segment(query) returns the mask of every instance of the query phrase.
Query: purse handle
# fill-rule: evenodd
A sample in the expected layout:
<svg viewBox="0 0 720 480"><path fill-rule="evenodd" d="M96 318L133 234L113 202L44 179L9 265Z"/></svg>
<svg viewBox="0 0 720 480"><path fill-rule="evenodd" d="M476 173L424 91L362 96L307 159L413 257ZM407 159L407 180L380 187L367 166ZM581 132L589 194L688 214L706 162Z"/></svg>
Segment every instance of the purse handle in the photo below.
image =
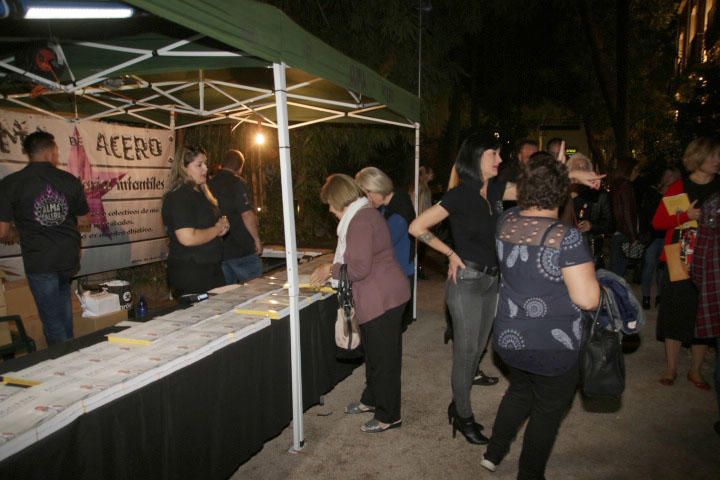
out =
<svg viewBox="0 0 720 480"><path fill-rule="evenodd" d="M352 286L347 273L347 264L342 264L340 268L340 272L337 291L339 305L345 310L346 314L349 314L354 305L354 301L352 293Z"/></svg>
<svg viewBox="0 0 720 480"><path fill-rule="evenodd" d="M604 286L600 285L600 301L598 307L593 316L593 321L591 327L591 335L595 328L600 326L599 321L599 317L600 313L603 308L608 312L608 316L610 321L608 326L610 331L614 333L619 333L619 328L615 324L609 304L608 294Z"/></svg>

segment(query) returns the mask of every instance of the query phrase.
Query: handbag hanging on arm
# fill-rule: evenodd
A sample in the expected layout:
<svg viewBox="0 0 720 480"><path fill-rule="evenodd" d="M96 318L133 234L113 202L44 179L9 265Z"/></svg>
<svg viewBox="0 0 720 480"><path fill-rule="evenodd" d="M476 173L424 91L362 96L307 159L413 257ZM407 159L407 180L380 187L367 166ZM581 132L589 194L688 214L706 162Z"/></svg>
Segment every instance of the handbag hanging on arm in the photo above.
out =
<svg viewBox="0 0 720 480"><path fill-rule="evenodd" d="M339 307L335 324L335 337L336 345L343 350L344 354L352 353L359 349L360 345L360 340L359 327L355 316L354 303L352 293L352 286L348 278L347 271L347 264L342 264L340 270L340 277L338 282L337 293Z"/></svg>
<svg viewBox="0 0 720 480"><path fill-rule="evenodd" d="M625 386L625 367L621 344L621 333L612 316L612 311L608 305L607 292L601 286L601 297L597 312L583 312L583 336L584 344L580 357L582 391L587 397L619 396L623 393ZM609 325L605 328L600 321L600 313L604 308L611 320Z"/></svg>

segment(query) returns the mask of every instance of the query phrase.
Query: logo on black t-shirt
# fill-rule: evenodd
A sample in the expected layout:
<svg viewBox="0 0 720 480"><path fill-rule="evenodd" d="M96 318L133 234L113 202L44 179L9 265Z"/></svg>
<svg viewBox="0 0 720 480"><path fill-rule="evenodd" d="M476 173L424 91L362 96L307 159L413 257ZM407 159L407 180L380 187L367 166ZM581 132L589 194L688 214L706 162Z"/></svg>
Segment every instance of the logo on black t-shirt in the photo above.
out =
<svg viewBox="0 0 720 480"><path fill-rule="evenodd" d="M33 210L34 219L42 225L47 227L61 225L67 217L69 209L67 200L64 194L55 190L51 185L47 185L46 189L35 200Z"/></svg>

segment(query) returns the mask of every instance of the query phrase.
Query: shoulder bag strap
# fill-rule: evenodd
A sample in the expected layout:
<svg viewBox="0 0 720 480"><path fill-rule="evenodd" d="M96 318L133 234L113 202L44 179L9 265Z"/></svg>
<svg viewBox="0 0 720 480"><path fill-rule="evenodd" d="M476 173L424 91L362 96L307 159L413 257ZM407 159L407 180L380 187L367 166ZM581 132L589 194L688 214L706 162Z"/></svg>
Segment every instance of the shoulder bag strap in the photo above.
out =
<svg viewBox="0 0 720 480"><path fill-rule="evenodd" d="M593 316L593 320L591 328L591 333L600 326L599 317L601 310L606 309L609 319L608 330L617 333L619 330L617 326L613 317L612 310L608 303L609 301L608 296L609 294L604 287L600 284L600 301L598 307Z"/></svg>
<svg viewBox="0 0 720 480"><path fill-rule="evenodd" d="M353 306L352 289L351 283L349 281L347 273L347 264L342 264L340 270L340 277L338 283L338 295L339 305L349 313Z"/></svg>

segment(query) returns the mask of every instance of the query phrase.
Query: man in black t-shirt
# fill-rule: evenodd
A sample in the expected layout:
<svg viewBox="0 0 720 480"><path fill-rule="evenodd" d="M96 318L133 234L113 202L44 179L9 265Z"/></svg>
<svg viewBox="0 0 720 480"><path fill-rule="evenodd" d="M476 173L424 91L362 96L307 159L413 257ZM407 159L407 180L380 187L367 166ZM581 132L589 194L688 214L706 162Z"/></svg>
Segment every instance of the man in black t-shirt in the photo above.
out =
<svg viewBox="0 0 720 480"><path fill-rule="evenodd" d="M58 148L52 135L46 132L38 131L27 136L23 142L23 148L30 162L25 168L4 178L0 183L0 240L11 241L19 233L21 249L26 276L37 306L48 346L73 338L73 329L70 280L79 270L80 248L80 234L77 226L89 226L89 210L82 183L73 175L57 168L58 160Z"/></svg>
<svg viewBox="0 0 720 480"><path fill-rule="evenodd" d="M246 282L261 275L263 270L260 255L263 249L259 236L257 216L251 198L250 190L245 181L240 175L245 161L243 154L237 150L229 150L226 154L221 170L208 182L209 188L218 201L221 212L227 217L231 228L228 233L223 239L223 257L222 268L227 284Z"/></svg>

